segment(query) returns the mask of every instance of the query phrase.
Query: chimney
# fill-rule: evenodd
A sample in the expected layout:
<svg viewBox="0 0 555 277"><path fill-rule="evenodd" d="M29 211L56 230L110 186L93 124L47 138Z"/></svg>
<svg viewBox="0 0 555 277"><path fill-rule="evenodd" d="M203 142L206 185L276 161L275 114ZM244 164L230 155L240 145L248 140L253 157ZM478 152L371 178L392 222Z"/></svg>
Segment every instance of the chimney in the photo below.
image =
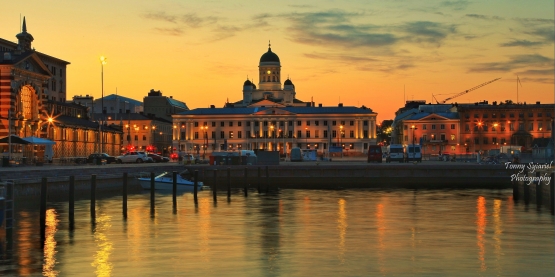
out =
<svg viewBox="0 0 555 277"><path fill-rule="evenodd" d="M343 107L343 103L339 103L338 106L339 107Z"/></svg>
<svg viewBox="0 0 555 277"><path fill-rule="evenodd" d="M536 104L539 105L540 105L540 101L537 101Z"/></svg>
<svg viewBox="0 0 555 277"><path fill-rule="evenodd" d="M210 105L210 108L213 109L215 108L215 105Z"/></svg>
<svg viewBox="0 0 555 277"><path fill-rule="evenodd" d="M311 107L311 103L306 103L306 107Z"/></svg>
<svg viewBox="0 0 555 277"><path fill-rule="evenodd" d="M318 107L322 107L322 106L321 102L319 105L318 103Z"/></svg>

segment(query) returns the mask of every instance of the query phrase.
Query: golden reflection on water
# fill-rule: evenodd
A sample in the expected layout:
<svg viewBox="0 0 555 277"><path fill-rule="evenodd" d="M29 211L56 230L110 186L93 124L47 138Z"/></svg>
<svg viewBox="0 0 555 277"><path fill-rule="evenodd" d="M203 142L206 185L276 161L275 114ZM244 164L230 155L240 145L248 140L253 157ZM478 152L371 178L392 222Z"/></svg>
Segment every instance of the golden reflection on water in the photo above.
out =
<svg viewBox="0 0 555 277"><path fill-rule="evenodd" d="M56 247L57 243L55 239L55 235L57 231L57 225L59 221L57 218L57 212L53 209L48 209L46 212L46 222L45 239L43 252L44 252L43 272L43 276L57 276L59 272L54 269L56 262Z"/></svg>
<svg viewBox="0 0 555 277"><path fill-rule="evenodd" d="M385 250L385 245L384 241L385 235L386 226L385 228L384 207L383 203L376 206L376 218L377 232L378 244L377 248L378 252L378 262L379 270L382 275L387 273L385 266L385 258L383 254Z"/></svg>
<svg viewBox="0 0 555 277"><path fill-rule="evenodd" d="M494 231L493 240L495 241L494 246L494 251L496 259L496 268L498 276L502 276L502 269L500 265L500 261L503 255L501 247L501 237L503 230L502 226L501 213L501 200L495 198L494 202L493 215Z"/></svg>
<svg viewBox="0 0 555 277"><path fill-rule="evenodd" d="M487 221L486 199L482 196L479 196L477 200L477 211L476 215L477 219L476 221L477 235L478 257L480 264L480 270L484 272L487 268L485 260L485 251L486 253L485 244L485 232Z"/></svg>
<svg viewBox="0 0 555 277"><path fill-rule="evenodd" d="M23 211L19 213L20 220L16 221L17 225L17 233L18 241L17 245L18 261L18 276L28 276L33 273L32 264L31 252L33 251L33 245L31 239L31 234L37 233L35 227L32 225L31 220L35 220L35 218L30 216L29 212Z"/></svg>
<svg viewBox="0 0 555 277"><path fill-rule="evenodd" d="M338 216L337 222L338 226L337 226L339 233L339 234L338 256L341 263L342 265L345 261L345 238L347 230L348 225L347 222L347 215L345 207L347 201L343 199L339 199L338 203L339 209L337 214Z"/></svg>
<svg viewBox="0 0 555 277"><path fill-rule="evenodd" d="M111 262L109 261L110 255L113 249L113 244L106 235L111 226L111 217L107 215L103 214L96 218L96 227L94 231L94 236L98 249L95 254L93 263L91 265L96 268L96 276L111 276L113 266Z"/></svg>
<svg viewBox="0 0 555 277"><path fill-rule="evenodd" d="M203 262L211 262L210 251L210 245L211 223L211 204L210 199L206 198L201 198L199 202L199 218L198 222L199 232L199 247L201 258Z"/></svg>

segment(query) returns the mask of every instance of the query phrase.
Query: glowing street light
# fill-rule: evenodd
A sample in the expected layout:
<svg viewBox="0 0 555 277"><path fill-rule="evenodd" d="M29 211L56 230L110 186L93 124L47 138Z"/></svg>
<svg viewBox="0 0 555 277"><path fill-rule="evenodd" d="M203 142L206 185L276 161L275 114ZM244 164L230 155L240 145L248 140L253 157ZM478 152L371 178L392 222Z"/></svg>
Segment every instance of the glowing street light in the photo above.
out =
<svg viewBox="0 0 555 277"><path fill-rule="evenodd" d="M101 104L102 112L101 110L102 115L101 119L103 122L104 118L104 107L103 103L104 93L103 71L103 68L104 66L107 62L107 58L106 58L103 56L100 57L101 69L101 87L102 93ZM101 147L100 148L100 152L103 153L104 142L103 139L103 134L101 131L100 143Z"/></svg>

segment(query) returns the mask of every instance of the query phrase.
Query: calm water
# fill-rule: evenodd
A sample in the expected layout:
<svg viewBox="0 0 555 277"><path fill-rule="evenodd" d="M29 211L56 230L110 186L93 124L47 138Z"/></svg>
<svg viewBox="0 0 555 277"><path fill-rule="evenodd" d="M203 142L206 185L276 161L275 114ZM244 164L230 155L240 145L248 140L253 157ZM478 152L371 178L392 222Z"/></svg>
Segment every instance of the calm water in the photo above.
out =
<svg viewBox="0 0 555 277"><path fill-rule="evenodd" d="M273 195L259 195L253 192L246 198L238 191L233 193L231 201L227 201L225 193L220 194L217 205L212 202L211 190L200 192L198 207L194 205L191 193L178 196L178 210L173 214L171 195L157 194L155 215L151 217L148 193L129 196L128 220L122 218L120 196L98 201L96 225L91 225L88 200L76 202L76 219L74 232L69 231L67 203L49 203L45 248L40 247L39 217L36 209L19 207L12 253L7 252L4 240L0 276L293 276L554 276L554 218L547 209L537 211L535 205L515 204L511 198L511 191L467 190L386 191L350 190L339 191L285 190Z"/></svg>

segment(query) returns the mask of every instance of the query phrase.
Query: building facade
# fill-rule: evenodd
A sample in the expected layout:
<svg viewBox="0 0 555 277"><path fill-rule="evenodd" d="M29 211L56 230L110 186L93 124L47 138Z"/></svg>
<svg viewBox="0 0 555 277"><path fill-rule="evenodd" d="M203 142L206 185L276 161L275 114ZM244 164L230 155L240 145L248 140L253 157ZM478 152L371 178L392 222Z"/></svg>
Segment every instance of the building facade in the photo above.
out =
<svg viewBox="0 0 555 277"><path fill-rule="evenodd" d="M143 98L144 112L146 114L152 114L160 118L170 121L172 120L172 114L176 114L185 111L190 110L185 103L181 101L173 99L172 95L169 97L163 96L161 92L151 89L147 96Z"/></svg>
<svg viewBox="0 0 555 277"><path fill-rule="evenodd" d="M330 146L342 147L344 153L363 154L370 144L376 144L376 113L365 107L348 107L341 104L334 107L315 106L313 102L304 102L297 99L295 89L290 79L285 80L283 89L281 85L281 64L278 56L269 49L260 59L259 68L259 89L249 80L245 81L243 88L243 99L235 102L229 102L222 108L215 107L194 109L173 115L173 146L175 151L184 152L206 157L213 151L249 150L258 149L279 151L283 154L288 153L292 147L316 150L320 155L329 154Z"/></svg>

